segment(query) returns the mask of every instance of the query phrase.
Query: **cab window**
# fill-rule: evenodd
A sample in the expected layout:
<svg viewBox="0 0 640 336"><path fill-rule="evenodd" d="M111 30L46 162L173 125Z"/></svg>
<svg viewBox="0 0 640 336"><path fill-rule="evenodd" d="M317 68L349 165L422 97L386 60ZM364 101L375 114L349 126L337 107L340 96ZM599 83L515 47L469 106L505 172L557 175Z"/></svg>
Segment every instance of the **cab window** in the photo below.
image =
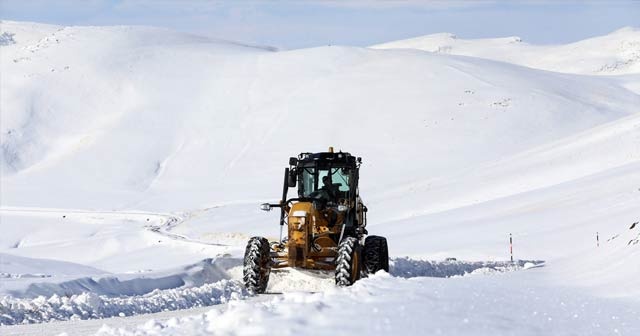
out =
<svg viewBox="0 0 640 336"><path fill-rule="evenodd" d="M345 193L349 191L349 171L342 168L320 169L316 170L313 168L303 168L302 177L302 182L303 190L302 197L308 197L312 193L324 187L323 181L328 175L331 184L331 188L335 188L338 191Z"/></svg>

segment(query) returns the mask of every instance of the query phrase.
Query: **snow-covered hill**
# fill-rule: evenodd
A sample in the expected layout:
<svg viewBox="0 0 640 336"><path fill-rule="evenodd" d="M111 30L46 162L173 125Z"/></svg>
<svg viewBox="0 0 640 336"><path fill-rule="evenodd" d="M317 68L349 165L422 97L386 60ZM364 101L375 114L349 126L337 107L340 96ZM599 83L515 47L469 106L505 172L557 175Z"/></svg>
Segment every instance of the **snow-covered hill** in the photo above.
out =
<svg viewBox="0 0 640 336"><path fill-rule="evenodd" d="M632 27L625 27L604 36L596 37L564 45L530 45L518 37L511 37L471 40L458 38L456 35L447 33L436 34L379 44L371 47L378 49L417 49L437 53L478 57L502 61L550 71L581 74L607 75L636 74L640 73L640 29Z"/></svg>
<svg viewBox="0 0 640 336"><path fill-rule="evenodd" d="M30 312L46 303L33 295L77 295L59 307L79 307L84 313L54 310L48 315L64 318L118 316L96 309L92 304L113 305L115 292L140 300L127 309L139 314L155 299L160 310L172 305L164 300L193 287L196 306L206 282L232 280L216 286L218 302L230 299L246 238L255 235L278 236L277 214L259 212L257 204L279 198L282 170L290 157L304 151L322 151L331 146L362 156L361 193L369 208L369 232L388 236L392 257L409 256L408 265L424 265L425 260L452 257L468 261L508 260L508 234L513 234L515 258L546 261L546 267L519 271L515 277L551 296L568 283L579 296L572 308L596 296L630 298L640 294L639 276L637 230L629 226L640 219L640 95L627 89L636 84L638 30L626 28L609 35L563 46L534 47L512 39L464 41L440 35L369 48L338 46L284 51L207 38L150 27L66 27L2 21L0 55L0 228L0 295L12 295L0 304L0 310ZM380 294L378 286L406 288L433 284L380 277L348 291L347 301ZM516 280L507 280L505 294L528 300ZM631 312L626 318L627 331L640 329ZM106 297L97 299L80 294L87 287ZM326 279L309 285L311 290L326 290ZM605 315L587 308L585 314L600 320ZM460 298L455 295L433 301L447 304ZM597 298L617 311L620 302ZM333 300L332 293L302 300ZM487 335L502 329L490 320ZM629 56L632 62L608 69ZM295 298L283 306L297 309ZM293 280L303 284L310 278L300 277ZM151 293L154 288L175 292Z"/></svg>

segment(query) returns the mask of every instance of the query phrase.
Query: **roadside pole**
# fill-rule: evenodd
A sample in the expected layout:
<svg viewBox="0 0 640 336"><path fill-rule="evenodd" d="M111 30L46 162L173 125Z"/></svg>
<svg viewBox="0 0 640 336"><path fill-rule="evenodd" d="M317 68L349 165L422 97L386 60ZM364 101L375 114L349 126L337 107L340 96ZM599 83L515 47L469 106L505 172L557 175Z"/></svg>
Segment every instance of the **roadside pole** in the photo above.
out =
<svg viewBox="0 0 640 336"><path fill-rule="evenodd" d="M513 242L512 235L510 232L509 237L510 253L510 259L512 263L513 261Z"/></svg>

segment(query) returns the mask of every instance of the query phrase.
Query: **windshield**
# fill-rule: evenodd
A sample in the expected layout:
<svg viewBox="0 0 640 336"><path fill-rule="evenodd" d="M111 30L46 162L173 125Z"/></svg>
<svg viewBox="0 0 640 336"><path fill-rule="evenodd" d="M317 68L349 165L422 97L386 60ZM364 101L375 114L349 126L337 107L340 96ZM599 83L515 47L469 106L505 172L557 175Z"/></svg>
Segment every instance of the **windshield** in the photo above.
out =
<svg viewBox="0 0 640 336"><path fill-rule="evenodd" d="M329 198L337 201L339 199L346 198L349 190L349 170L343 168L317 169L313 168L303 168L302 177L302 185L301 196L306 197L314 197L318 195L325 198Z"/></svg>

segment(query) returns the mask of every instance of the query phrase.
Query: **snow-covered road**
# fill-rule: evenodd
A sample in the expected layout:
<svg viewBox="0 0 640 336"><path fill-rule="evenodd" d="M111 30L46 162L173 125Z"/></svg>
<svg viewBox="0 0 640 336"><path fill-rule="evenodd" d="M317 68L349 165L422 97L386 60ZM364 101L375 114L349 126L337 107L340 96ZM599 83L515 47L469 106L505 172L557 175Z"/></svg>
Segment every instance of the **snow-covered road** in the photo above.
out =
<svg viewBox="0 0 640 336"><path fill-rule="evenodd" d="M544 267L506 273L483 271L468 275L447 278L427 277L400 278L381 273L363 280L348 288L328 288L316 293L294 291L273 295L263 295L243 300L232 300L225 304L215 306L131 317L84 321L62 322L26 326L22 325L0 327L1 335L56 335L63 331L71 335L99 334L104 335L218 335L226 334L247 335L265 334L274 329L285 335L322 335L330 328L335 335L347 335L360 332L376 334L489 335L637 335L640 331L640 304L635 300L593 297L568 286L549 286L548 275Z"/></svg>
<svg viewBox="0 0 640 336"><path fill-rule="evenodd" d="M637 335L640 331L640 305L636 302L612 299L599 299L564 288L552 288L544 286L544 272L540 269L492 276L472 276L456 278L422 278L400 279L383 274L362 281L350 288L337 288L316 294L289 293L265 302L233 302L226 310L166 323L150 324L136 329L137 335L164 335L187 334L196 335L233 333L239 335L267 334L274 329L284 335L323 335L330 329L332 334L343 335L364 334L465 335ZM117 329L104 329L99 335L121 335Z"/></svg>

